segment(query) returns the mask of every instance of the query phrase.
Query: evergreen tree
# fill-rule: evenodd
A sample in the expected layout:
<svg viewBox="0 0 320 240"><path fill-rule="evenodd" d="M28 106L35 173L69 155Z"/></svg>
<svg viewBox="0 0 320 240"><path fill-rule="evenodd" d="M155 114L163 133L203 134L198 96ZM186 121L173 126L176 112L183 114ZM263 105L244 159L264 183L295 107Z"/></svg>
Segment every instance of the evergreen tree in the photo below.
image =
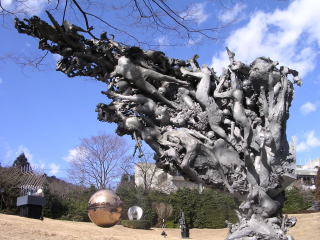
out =
<svg viewBox="0 0 320 240"><path fill-rule="evenodd" d="M16 158L16 159L13 164L13 167L15 167L19 169L23 172L32 172L32 169L30 163L29 164L28 160L23 152Z"/></svg>

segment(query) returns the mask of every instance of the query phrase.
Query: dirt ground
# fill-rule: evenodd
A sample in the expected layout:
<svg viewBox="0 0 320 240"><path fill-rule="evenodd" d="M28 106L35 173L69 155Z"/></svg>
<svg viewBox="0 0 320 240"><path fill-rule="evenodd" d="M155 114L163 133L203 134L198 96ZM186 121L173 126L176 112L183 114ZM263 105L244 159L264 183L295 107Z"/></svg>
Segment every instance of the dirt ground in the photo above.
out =
<svg viewBox="0 0 320 240"><path fill-rule="evenodd" d="M9 215L0 214L0 239L3 240L156 240L164 239L160 234L162 230L158 228L154 228L150 230L139 230L127 228L119 225L109 228L101 228L91 223L74 222L68 221L54 220L46 218L42 221L38 220ZM290 234L297 240L320 240L320 212L316 213L293 215L289 215L298 217L298 222L296 226L290 230ZM196 240L224 240L227 234L227 229L190 229L190 238ZM164 229L168 235L166 239L171 240L180 239L180 229Z"/></svg>

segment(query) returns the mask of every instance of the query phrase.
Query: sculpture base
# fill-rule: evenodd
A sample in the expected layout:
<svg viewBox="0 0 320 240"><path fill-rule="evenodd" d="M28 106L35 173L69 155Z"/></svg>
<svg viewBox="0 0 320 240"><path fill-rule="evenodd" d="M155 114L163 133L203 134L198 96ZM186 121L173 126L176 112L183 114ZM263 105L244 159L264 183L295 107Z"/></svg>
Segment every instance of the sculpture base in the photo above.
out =
<svg viewBox="0 0 320 240"><path fill-rule="evenodd" d="M42 217L42 206L34 205L23 205L25 206L20 206L19 209L20 209L19 214L20 216L30 218L41 219Z"/></svg>
<svg viewBox="0 0 320 240"><path fill-rule="evenodd" d="M189 231L182 231L181 233L181 237L184 239L189 239Z"/></svg>
<svg viewBox="0 0 320 240"><path fill-rule="evenodd" d="M39 196L25 195L27 196L22 196L17 198L17 205L19 208L19 215L23 217L33 218L37 219L41 219L42 217L42 210L43 206L45 203L45 201L43 197Z"/></svg>

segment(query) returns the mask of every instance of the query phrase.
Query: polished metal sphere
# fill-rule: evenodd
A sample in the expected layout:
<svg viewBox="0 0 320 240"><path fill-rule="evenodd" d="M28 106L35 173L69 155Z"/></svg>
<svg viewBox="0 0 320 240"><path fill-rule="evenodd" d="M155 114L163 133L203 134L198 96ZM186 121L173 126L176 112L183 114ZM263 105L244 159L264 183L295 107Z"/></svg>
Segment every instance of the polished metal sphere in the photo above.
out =
<svg viewBox="0 0 320 240"><path fill-rule="evenodd" d="M88 203L88 215L91 221L97 225L101 227L110 227L116 224L120 220L122 208L122 203L119 197L114 193L112 191L103 189L98 191L91 196Z"/></svg>
<svg viewBox="0 0 320 240"><path fill-rule="evenodd" d="M143 214L143 211L141 207L137 206L133 206L128 209L128 214L127 212L129 220L140 220Z"/></svg>

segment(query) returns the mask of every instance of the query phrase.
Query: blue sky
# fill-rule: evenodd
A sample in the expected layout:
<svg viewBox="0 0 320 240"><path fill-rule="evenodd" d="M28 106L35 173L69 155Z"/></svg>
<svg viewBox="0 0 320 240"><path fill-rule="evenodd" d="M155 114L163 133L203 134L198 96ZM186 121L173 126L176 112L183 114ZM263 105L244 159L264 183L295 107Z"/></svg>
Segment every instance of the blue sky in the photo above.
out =
<svg viewBox="0 0 320 240"><path fill-rule="evenodd" d="M320 2L316 0L308 0L282 1L278 0L264 1L231 1L167 1L177 9L184 9L180 14L189 14L190 21L200 28L208 26L226 26L215 33L217 40L213 41L198 35L193 35L191 40L184 42L186 46L180 46L184 40L179 41L179 46L167 46L177 43L177 37L166 31L148 31L130 26L130 31L138 33L145 31L140 37L151 45L165 45L154 48L162 50L170 57L185 59L192 57L196 53L200 55L199 61L213 66L217 72L221 72L221 67L227 65L227 57L223 47L227 46L236 53L236 58L244 62L249 63L259 56L266 56L278 61L282 64L298 70L302 76L304 83L302 87L296 87L287 128L288 141L294 136L296 143L298 164L303 164L314 158L320 157L320 72L319 68L320 30L319 20ZM61 73L55 71L55 63L57 56L49 55L45 61L45 65L40 70L30 67L21 66L13 57L3 59L3 56L32 56L40 52L37 48L37 41L27 36L18 34L12 26L11 19L7 18L5 24L0 26L1 43L0 52L0 98L0 161L2 165L9 165L24 150L31 164L49 174L65 178L68 161L74 152L74 148L80 143L80 138L89 137L103 132L112 133L116 126L96 121L95 104L107 101L104 95L100 93L106 86L94 80L83 78L68 78ZM29 6L27 14L43 14L47 1L28 0ZM15 8L14 1L1 1L9 7ZM133 43L124 37L116 34L116 39ZM98 24L97 31L103 28ZM71 17L77 23L77 18ZM121 15L121 11L116 13Z"/></svg>

